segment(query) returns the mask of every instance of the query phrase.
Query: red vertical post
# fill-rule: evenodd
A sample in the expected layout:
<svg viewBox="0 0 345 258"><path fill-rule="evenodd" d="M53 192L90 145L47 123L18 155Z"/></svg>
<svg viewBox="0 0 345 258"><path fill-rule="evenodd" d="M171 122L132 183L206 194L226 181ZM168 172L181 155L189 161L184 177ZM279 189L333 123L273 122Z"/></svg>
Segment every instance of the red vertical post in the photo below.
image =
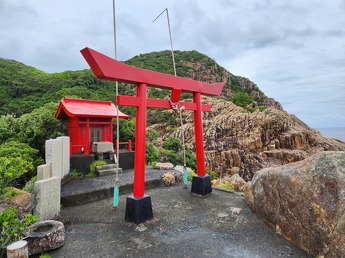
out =
<svg viewBox="0 0 345 258"><path fill-rule="evenodd" d="M127 149L128 147L127 151L130 152L132 151L132 146L131 148L132 142L131 140L128 140L128 145Z"/></svg>
<svg viewBox="0 0 345 258"><path fill-rule="evenodd" d="M197 175L200 176L205 176L205 163L204 154L203 135L202 114L201 93L194 93L193 96L193 100L195 104L196 102L196 109L194 112L195 137L196 145L196 159Z"/></svg>
<svg viewBox="0 0 345 258"><path fill-rule="evenodd" d="M85 142L84 154L87 155L90 153L90 123L89 118L86 118L86 138L84 144Z"/></svg>
<svg viewBox="0 0 345 258"><path fill-rule="evenodd" d="M146 145L146 120L147 98L147 84L137 84L137 96L139 100L139 104L136 108L136 133L135 152L134 175L134 189L133 196L136 198L140 198L144 196L145 165Z"/></svg>

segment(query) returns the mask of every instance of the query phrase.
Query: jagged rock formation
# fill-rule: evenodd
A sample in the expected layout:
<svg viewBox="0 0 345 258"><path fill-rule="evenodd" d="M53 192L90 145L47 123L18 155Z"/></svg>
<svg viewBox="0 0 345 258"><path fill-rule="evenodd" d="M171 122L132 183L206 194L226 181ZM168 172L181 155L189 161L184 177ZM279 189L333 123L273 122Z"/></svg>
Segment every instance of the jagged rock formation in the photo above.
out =
<svg viewBox="0 0 345 258"><path fill-rule="evenodd" d="M186 72L187 72L187 77L194 80L206 82L210 83L221 82L225 82L225 86L222 92L221 97L225 98L230 98L235 94L236 88L246 92L252 96L256 99L259 105L269 106L274 107L279 110L284 110L280 104L280 103L271 98L268 98L259 88L255 83L244 77L234 75L222 67L215 63L213 65L205 66L205 61L201 62L194 61L192 62L180 61L185 68L189 67Z"/></svg>
<svg viewBox="0 0 345 258"><path fill-rule="evenodd" d="M262 218L280 234L300 247L309 253L321 257L345 257L345 204L344 200L345 186L345 152L322 152L302 161L273 168L268 168L258 171L246 190L245 194L247 202L256 214Z"/></svg>
<svg viewBox="0 0 345 258"><path fill-rule="evenodd" d="M263 111L258 110L252 113L243 108L237 106L230 102L217 98L212 98L204 97L203 102L212 105L212 112L208 113L204 113L203 120L204 136L205 158L207 168L216 171L219 175L228 174L232 175L238 173L241 177L247 181L251 180L255 172L263 168L281 165L302 160L316 153L323 151L328 151L345 150L345 143L339 140L325 138L317 131L309 127L295 116L289 114L282 109L278 109L274 107L269 107ZM195 146L193 116L192 112L185 111L184 116L184 132L186 144L190 149L195 150ZM151 127L160 133L160 137L155 141L155 145L160 145L170 136L181 139L181 128L177 126L176 130L167 130L167 124L158 124Z"/></svg>

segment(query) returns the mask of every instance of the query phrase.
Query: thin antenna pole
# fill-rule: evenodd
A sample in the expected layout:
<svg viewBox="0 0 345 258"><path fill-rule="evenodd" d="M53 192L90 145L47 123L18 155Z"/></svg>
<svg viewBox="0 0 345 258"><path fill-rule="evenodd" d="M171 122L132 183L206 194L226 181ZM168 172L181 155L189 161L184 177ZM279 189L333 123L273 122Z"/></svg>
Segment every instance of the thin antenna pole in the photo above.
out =
<svg viewBox="0 0 345 258"><path fill-rule="evenodd" d="M113 28L114 44L114 49L115 59L117 59L117 45L116 30L116 21L115 8L116 10L115 5L115 0L113 0Z"/></svg>
<svg viewBox="0 0 345 258"><path fill-rule="evenodd" d="M118 91L118 81L116 81L116 107L117 111L116 122L116 142L115 146L116 150L116 158L117 156L116 165L116 173L114 191L114 195L113 206L115 209L118 205L119 199L119 190L118 185L119 177L118 179L119 167L119 109L117 101ZM116 29L116 25L115 4L115 0L113 0L113 15L114 43L114 49L115 59L117 59L117 46Z"/></svg>
<svg viewBox="0 0 345 258"><path fill-rule="evenodd" d="M167 15L167 19L169 31L170 41L172 56L173 66L174 70L174 74L176 77L176 68L174 56L173 44L172 37L171 29L170 25L170 21L169 17L168 8L164 9L153 21L154 23L166 10Z"/></svg>

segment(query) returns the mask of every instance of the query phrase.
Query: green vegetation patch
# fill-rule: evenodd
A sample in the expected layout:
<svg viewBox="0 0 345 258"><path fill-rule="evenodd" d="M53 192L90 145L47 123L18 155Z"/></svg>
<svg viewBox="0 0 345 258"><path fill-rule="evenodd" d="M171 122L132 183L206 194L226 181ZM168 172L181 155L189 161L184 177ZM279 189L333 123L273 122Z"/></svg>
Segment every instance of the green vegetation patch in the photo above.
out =
<svg viewBox="0 0 345 258"><path fill-rule="evenodd" d="M236 105L241 107L245 107L246 106L254 101L254 97L246 92L244 91L240 91L236 93L235 94L232 98L228 99L228 100L232 102Z"/></svg>
<svg viewBox="0 0 345 258"><path fill-rule="evenodd" d="M99 166L103 165L107 165L107 162L103 160L97 160L93 162L92 162L89 167L89 173L85 175L88 177L97 176L96 173L96 167Z"/></svg>
<svg viewBox="0 0 345 258"><path fill-rule="evenodd" d="M30 225L37 221L37 217L36 217L31 214L26 214L23 218L19 218L17 209L12 207L5 210L4 212L0 213L0 258L5 252L6 246L24 237L23 233L27 228Z"/></svg>

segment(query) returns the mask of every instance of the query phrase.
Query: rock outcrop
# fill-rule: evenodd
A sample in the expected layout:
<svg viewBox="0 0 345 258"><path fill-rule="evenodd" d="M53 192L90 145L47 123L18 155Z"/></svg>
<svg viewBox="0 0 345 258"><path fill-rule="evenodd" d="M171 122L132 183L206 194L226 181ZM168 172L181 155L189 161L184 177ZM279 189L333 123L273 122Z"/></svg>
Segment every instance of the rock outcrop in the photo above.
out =
<svg viewBox="0 0 345 258"><path fill-rule="evenodd" d="M238 174L247 181L251 180L255 172L263 168L281 165L302 160L312 155L322 151L341 151L345 150L345 143L339 140L325 138L317 131L309 127L295 116L275 107L268 107L263 111L256 110L255 112L251 113L244 108L237 106L230 102L223 99L205 97L202 102L212 105L212 112L203 114L204 141L206 168L215 171L220 175L229 175ZM195 151L194 125L192 112L184 111L183 116L183 129L186 143L189 148ZM160 145L169 137L174 137L181 139L182 128L177 126L176 130L167 130L167 124L158 124L151 127L159 132L160 136L155 142L156 147ZM170 112L174 115L172 109L164 112Z"/></svg>
<svg viewBox="0 0 345 258"><path fill-rule="evenodd" d="M255 175L245 195L246 200L256 214L269 223L277 232L309 253L315 255L329 257L345 257L345 152L322 152L306 159L302 161L273 168L268 168L258 171Z"/></svg>

